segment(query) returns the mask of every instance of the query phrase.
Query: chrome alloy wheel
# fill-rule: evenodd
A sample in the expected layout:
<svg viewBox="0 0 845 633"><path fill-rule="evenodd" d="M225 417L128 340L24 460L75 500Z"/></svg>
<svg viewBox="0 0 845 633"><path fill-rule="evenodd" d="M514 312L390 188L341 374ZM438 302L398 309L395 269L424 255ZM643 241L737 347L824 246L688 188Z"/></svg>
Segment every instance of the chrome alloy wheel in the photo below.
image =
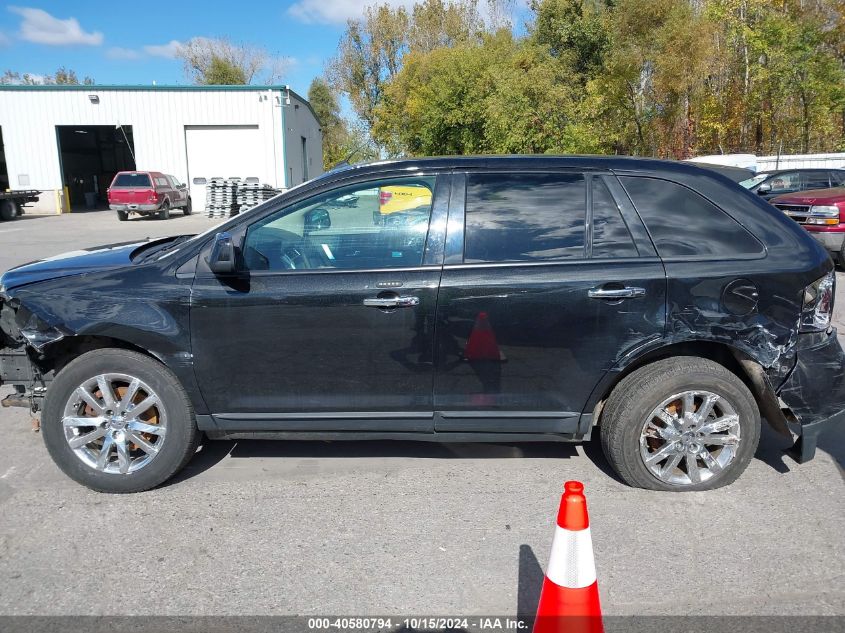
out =
<svg viewBox="0 0 845 633"><path fill-rule="evenodd" d="M135 472L143 468L153 460L162 448L166 435L167 416L163 404L158 396L146 383L135 377L124 374L110 373L92 377L73 391L65 406L62 421L65 438L75 455L88 466L99 471L116 474L126 474Z"/></svg>
<svg viewBox="0 0 845 633"><path fill-rule="evenodd" d="M708 480L727 467L735 457L741 440L739 418L732 405L722 396L708 391L684 391L668 398L655 408L644 422L640 437L640 455L645 465L654 476L666 483L680 486L697 484Z"/></svg>

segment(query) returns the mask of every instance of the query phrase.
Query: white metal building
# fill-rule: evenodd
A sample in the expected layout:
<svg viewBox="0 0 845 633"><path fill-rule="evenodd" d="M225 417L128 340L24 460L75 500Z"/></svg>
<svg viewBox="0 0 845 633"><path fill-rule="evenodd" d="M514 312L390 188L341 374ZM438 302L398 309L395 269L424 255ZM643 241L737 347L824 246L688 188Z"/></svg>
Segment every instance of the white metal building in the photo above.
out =
<svg viewBox="0 0 845 633"><path fill-rule="evenodd" d="M309 103L286 86L0 86L0 189L36 189L44 192L36 210L54 212L62 208L66 194L72 207L85 205L85 194L94 192L100 206L106 204L105 192L115 172L129 168L165 172L190 185L194 208L201 211L205 203L205 185L193 183L196 178L229 177L254 177L279 189L294 186L322 173L321 127Z"/></svg>

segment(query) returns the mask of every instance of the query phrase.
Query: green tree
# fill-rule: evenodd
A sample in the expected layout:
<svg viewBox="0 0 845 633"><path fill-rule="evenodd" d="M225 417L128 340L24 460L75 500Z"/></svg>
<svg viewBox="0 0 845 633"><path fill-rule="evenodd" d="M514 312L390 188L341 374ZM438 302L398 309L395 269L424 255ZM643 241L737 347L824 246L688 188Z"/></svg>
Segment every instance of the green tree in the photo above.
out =
<svg viewBox="0 0 845 633"><path fill-rule="evenodd" d="M479 42L483 34L494 31L506 24L514 0L486 0L485 11L489 18L486 22L479 9L478 0L424 0L412 6L410 11L403 6L393 7L385 4L367 7L362 18L349 21L340 42L337 54L328 66L328 77L333 88L348 97L353 110L370 129L375 125L375 111L382 102L386 86L391 83L403 67L405 56L411 52L423 53L472 42Z"/></svg>
<svg viewBox="0 0 845 633"><path fill-rule="evenodd" d="M566 67L544 49L515 39L509 31L501 31L495 35L483 37L482 42L409 54L401 71L388 87L384 102L377 110L377 125L372 129L375 139L395 154L536 153L572 151L578 147L573 137L577 87Z"/></svg>
<svg viewBox="0 0 845 633"><path fill-rule="evenodd" d="M312 82L308 91L308 99L317 116L321 126L324 169L329 169L335 165L347 159L348 154L354 149L350 146L353 140L346 123L341 116L337 97L328 84L323 78L317 77Z"/></svg>
<svg viewBox="0 0 845 633"><path fill-rule="evenodd" d="M94 80L86 75L80 83L80 81L75 71L67 69L62 65L53 75L40 76L27 73L21 74L15 71L6 70L0 78L0 85L94 85Z"/></svg>
<svg viewBox="0 0 845 633"><path fill-rule="evenodd" d="M272 58L264 48L254 46L234 44L227 39L213 39L197 37L180 46L177 50L177 56L183 63L184 71L189 80L198 85L243 85L252 83L260 78L262 83L273 83L278 79L284 68L284 60Z"/></svg>
<svg viewBox="0 0 845 633"><path fill-rule="evenodd" d="M601 71L610 41L608 29L607 10L612 3L608 0L531 0L529 6L535 17L530 26L531 37L535 43L547 47L552 55L561 58L586 80Z"/></svg>

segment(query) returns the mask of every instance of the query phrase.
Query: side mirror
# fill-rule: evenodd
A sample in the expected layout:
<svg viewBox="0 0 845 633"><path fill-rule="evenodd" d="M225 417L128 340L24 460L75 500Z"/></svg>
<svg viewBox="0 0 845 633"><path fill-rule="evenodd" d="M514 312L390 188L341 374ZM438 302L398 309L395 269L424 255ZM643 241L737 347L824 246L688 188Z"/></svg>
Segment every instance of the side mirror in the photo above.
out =
<svg viewBox="0 0 845 633"><path fill-rule="evenodd" d="M236 269L235 260L235 250L233 240L231 234L227 232L221 232L216 235L214 241L208 261L209 269L216 274L229 274L234 273Z"/></svg>
<svg viewBox="0 0 845 633"><path fill-rule="evenodd" d="M331 220L328 210L321 208L316 208L306 213L304 220L304 232L309 233L323 229L327 229L331 227Z"/></svg>
<svg viewBox="0 0 845 633"><path fill-rule="evenodd" d="M767 194L771 192L772 188L771 184L767 183L763 183L758 186L756 191L758 195L763 195Z"/></svg>
<svg viewBox="0 0 845 633"><path fill-rule="evenodd" d="M177 187L178 189L183 190L187 189L187 185L184 183L180 183Z"/></svg>

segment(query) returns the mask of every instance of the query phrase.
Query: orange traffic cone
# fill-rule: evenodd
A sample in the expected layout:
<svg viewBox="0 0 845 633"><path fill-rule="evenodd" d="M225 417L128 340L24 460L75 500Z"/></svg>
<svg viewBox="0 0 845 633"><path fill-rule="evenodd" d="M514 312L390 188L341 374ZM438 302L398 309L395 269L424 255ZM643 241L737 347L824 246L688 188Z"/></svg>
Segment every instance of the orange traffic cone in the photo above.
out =
<svg viewBox="0 0 845 633"><path fill-rule="evenodd" d="M540 597L533 633L603 633L603 627L587 508L582 483L575 481L568 481L562 496L551 553Z"/></svg>
<svg viewBox="0 0 845 633"><path fill-rule="evenodd" d="M467 342L464 352L464 358L469 361L504 361L505 357L501 352L497 343L494 332L486 312L479 312Z"/></svg>

